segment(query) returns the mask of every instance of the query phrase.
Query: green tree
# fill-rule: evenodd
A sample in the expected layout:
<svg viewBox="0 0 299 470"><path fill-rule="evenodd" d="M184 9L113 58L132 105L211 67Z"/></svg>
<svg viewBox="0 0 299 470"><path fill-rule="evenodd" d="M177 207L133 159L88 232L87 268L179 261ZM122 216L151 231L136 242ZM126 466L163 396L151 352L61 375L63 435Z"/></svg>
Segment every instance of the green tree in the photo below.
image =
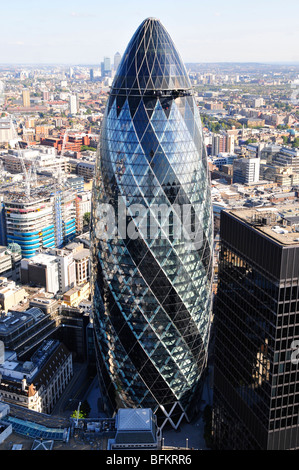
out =
<svg viewBox="0 0 299 470"><path fill-rule="evenodd" d="M80 407L79 412L77 407L76 411L75 409L71 415L71 418L78 419L84 419L88 418L89 414L90 414L91 408L87 400L84 400L80 405Z"/></svg>
<svg viewBox="0 0 299 470"><path fill-rule="evenodd" d="M282 136L283 142L285 146L288 142L288 136Z"/></svg>
<svg viewBox="0 0 299 470"><path fill-rule="evenodd" d="M296 137L293 142L292 145L293 148L299 148L299 138L297 137Z"/></svg>
<svg viewBox="0 0 299 470"><path fill-rule="evenodd" d="M74 410L72 414L71 413L71 418L78 419L85 419L87 417L84 412L83 413L80 409L78 413L78 410Z"/></svg>
<svg viewBox="0 0 299 470"><path fill-rule="evenodd" d="M92 151L96 151L96 148L91 146L81 145L81 151L85 151L88 150Z"/></svg>

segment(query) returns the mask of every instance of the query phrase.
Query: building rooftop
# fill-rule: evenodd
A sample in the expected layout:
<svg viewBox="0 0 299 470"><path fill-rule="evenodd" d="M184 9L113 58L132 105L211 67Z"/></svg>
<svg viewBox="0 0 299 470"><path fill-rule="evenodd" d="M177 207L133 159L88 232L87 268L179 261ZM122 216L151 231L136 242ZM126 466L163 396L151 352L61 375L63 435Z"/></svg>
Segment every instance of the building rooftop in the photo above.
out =
<svg viewBox="0 0 299 470"><path fill-rule="evenodd" d="M117 431L143 431L152 429L152 415L150 409L119 409L118 413L117 422Z"/></svg>
<svg viewBox="0 0 299 470"><path fill-rule="evenodd" d="M263 233L277 242L282 245L299 245L299 204L290 204L288 205L284 204L282 205L278 205L262 208L241 208L229 210L228 212L252 226L257 230Z"/></svg>
<svg viewBox="0 0 299 470"><path fill-rule="evenodd" d="M26 311L10 311L6 314L0 317L0 334L10 334L16 329L28 322L32 323L33 319L36 321L46 315L38 308L31 308Z"/></svg>
<svg viewBox="0 0 299 470"><path fill-rule="evenodd" d="M84 249L83 247L83 249L73 254L73 258L78 261L82 260L86 258L89 258L90 254L90 251L88 249Z"/></svg>

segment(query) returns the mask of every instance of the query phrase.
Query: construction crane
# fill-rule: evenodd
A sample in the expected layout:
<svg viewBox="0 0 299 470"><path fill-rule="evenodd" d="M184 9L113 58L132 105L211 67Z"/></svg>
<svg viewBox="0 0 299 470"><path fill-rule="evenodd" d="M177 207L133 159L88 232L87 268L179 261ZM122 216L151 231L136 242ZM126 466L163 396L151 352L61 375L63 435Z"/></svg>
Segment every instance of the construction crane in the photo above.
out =
<svg viewBox="0 0 299 470"><path fill-rule="evenodd" d="M10 115L10 122L16 142L16 144L15 145L18 153L18 157L19 157L21 161L22 171L24 175L25 189L25 193L28 198L30 197L31 189L31 167L28 171L25 164L22 153L19 143L18 136L13 120L15 119L13 115Z"/></svg>
<svg viewBox="0 0 299 470"><path fill-rule="evenodd" d="M68 133L72 131L72 129L66 129L66 130L63 137L62 147L61 149L59 162L58 166L57 177L58 186L60 187L64 186L65 182L65 178L63 178L62 174L62 170L61 165L65 150L68 137Z"/></svg>

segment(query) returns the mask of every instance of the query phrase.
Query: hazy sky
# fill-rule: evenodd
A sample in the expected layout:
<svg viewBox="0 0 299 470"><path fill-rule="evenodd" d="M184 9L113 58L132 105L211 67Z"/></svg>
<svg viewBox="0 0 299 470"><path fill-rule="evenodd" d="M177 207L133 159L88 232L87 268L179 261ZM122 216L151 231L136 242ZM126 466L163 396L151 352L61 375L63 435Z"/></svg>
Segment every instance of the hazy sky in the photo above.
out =
<svg viewBox="0 0 299 470"><path fill-rule="evenodd" d="M170 34L180 53L184 62L211 62L216 61L265 62L299 62L299 0L293 0L205 0L47 0L1 0L0 55L0 63L36 63L99 64L105 56L110 56L112 60L116 51L123 53L131 37L141 22L148 17L159 18Z"/></svg>

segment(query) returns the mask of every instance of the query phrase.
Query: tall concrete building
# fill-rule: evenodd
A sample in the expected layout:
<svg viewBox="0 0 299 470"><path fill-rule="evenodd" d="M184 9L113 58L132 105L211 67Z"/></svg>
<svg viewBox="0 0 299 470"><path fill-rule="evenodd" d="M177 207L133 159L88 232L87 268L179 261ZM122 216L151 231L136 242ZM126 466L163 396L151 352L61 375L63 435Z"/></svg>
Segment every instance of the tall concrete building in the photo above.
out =
<svg viewBox="0 0 299 470"><path fill-rule="evenodd" d="M102 126L93 192L92 215L92 235L94 327L99 375L106 406L111 413L122 407L152 408L161 427L167 423L177 429L183 418L190 420L198 407L203 375L206 367L209 341L212 275L213 227L209 174L200 118L188 76L183 63L169 35L158 19L148 18L139 27L129 43L114 79ZM116 236L109 221L103 223L103 208L114 213L122 227ZM187 207L193 215L192 221L182 214ZM140 214L137 222L135 209Z"/></svg>
<svg viewBox="0 0 299 470"><path fill-rule="evenodd" d="M78 99L77 95L73 94L74 95L70 95L69 100L69 111L71 115L74 115L78 113Z"/></svg>
<svg viewBox="0 0 299 470"><path fill-rule="evenodd" d="M23 105L25 107L30 107L30 91L27 89L23 89L22 93Z"/></svg>
<svg viewBox="0 0 299 470"><path fill-rule="evenodd" d="M111 76L111 61L109 57L104 57L104 59L102 63L101 64L101 76L103 77L107 77Z"/></svg>

